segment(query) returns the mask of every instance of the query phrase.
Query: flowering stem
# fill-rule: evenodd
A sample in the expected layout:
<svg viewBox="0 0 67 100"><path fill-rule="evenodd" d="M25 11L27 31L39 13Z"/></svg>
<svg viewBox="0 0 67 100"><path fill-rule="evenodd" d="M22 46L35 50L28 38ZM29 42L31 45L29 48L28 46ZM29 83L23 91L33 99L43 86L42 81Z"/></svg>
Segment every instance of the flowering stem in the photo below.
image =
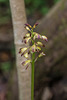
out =
<svg viewBox="0 0 67 100"><path fill-rule="evenodd" d="M46 41L48 41L47 37L39 34L40 33L37 33L33 31L34 29L38 24L36 24L38 23L34 24L33 28L31 25L27 24L25 24L26 31L27 29L29 33L26 34L23 38L25 44L29 42L30 42L31 42L31 46L27 48L28 47L20 48L19 53L21 53L21 56L24 56L27 60L22 62L22 65L27 67L25 68L27 69L30 62L31 64L31 100L34 100L34 65L38 58L43 57L41 56L45 56L46 55L42 52L40 53L36 59L35 58L35 53L36 53L42 50L41 47L45 47L45 45L41 42L37 41L39 42L36 42L35 39L42 39ZM32 56L32 60L28 60L29 55L31 52ZM29 41L29 40L30 40L31 41Z"/></svg>
<svg viewBox="0 0 67 100"><path fill-rule="evenodd" d="M34 100L34 66L35 60L34 62L35 56L35 51L32 55L32 60L31 73L31 100ZM34 41L32 39L32 44L34 44ZM33 29L32 31L32 38L33 36Z"/></svg>

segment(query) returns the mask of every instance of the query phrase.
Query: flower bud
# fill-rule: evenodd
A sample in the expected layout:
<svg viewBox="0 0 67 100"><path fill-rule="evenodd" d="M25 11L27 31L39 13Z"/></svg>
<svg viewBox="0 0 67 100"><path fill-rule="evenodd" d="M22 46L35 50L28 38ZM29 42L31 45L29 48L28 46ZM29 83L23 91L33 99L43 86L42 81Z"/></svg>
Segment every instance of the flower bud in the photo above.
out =
<svg viewBox="0 0 67 100"><path fill-rule="evenodd" d="M25 38L24 43L28 43L31 38L32 37L27 37L29 38Z"/></svg>
<svg viewBox="0 0 67 100"><path fill-rule="evenodd" d="M35 23L33 27L34 28L39 24L37 23Z"/></svg>
<svg viewBox="0 0 67 100"><path fill-rule="evenodd" d="M41 37L41 35L35 32L33 32L34 36L33 38L35 41L36 38L40 39Z"/></svg>
<svg viewBox="0 0 67 100"><path fill-rule="evenodd" d="M30 33L28 33L24 36L29 37L30 37Z"/></svg>
<svg viewBox="0 0 67 100"><path fill-rule="evenodd" d="M36 45L43 46L42 42L39 42L39 40L36 44Z"/></svg>
<svg viewBox="0 0 67 100"><path fill-rule="evenodd" d="M29 31L31 31L29 27L27 26L25 26L25 29Z"/></svg>
<svg viewBox="0 0 67 100"><path fill-rule="evenodd" d="M48 38L46 36L42 36L42 39L46 41L48 41Z"/></svg>
<svg viewBox="0 0 67 100"><path fill-rule="evenodd" d="M36 50L36 46L35 43L32 47L31 45L30 51L35 52Z"/></svg>
<svg viewBox="0 0 67 100"><path fill-rule="evenodd" d="M28 54L27 51L24 55L25 58L28 58Z"/></svg>
<svg viewBox="0 0 67 100"><path fill-rule="evenodd" d="M36 48L36 49L38 53L41 49L38 45Z"/></svg>
<svg viewBox="0 0 67 100"><path fill-rule="evenodd" d="M27 26L31 28L32 28L32 26L28 24L24 24Z"/></svg>
<svg viewBox="0 0 67 100"><path fill-rule="evenodd" d="M41 57L46 55L42 52L41 52L38 57Z"/></svg>
<svg viewBox="0 0 67 100"><path fill-rule="evenodd" d="M18 52L23 53L28 49L26 47L24 48L20 48L20 51Z"/></svg>

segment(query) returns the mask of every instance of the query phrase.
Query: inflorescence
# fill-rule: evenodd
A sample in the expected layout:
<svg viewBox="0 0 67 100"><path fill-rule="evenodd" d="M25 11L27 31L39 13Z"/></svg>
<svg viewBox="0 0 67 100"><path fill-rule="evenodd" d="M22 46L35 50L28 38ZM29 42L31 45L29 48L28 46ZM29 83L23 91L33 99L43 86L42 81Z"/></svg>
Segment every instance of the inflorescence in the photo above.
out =
<svg viewBox="0 0 67 100"><path fill-rule="evenodd" d="M47 41L48 41L47 37L43 35L40 35L40 34L33 31L34 29L38 24L36 22L33 26L33 28L31 25L27 24L25 24L25 29L29 32L27 33L26 34L23 38L23 41L26 45L29 41L30 45L31 43L32 45L28 47L20 48L19 53L22 55L20 56L24 56L27 60L22 62L22 65L27 67L25 68L27 69L29 65L29 63L32 63L32 60L29 59L29 54L31 54L35 53L40 52L38 56L34 59L32 59L36 62L38 58L43 57L41 56L45 56L45 54L46 53L42 52L42 47L46 47L45 46L42 42L39 41L41 39ZM36 40L37 38L38 40L38 42L36 42Z"/></svg>

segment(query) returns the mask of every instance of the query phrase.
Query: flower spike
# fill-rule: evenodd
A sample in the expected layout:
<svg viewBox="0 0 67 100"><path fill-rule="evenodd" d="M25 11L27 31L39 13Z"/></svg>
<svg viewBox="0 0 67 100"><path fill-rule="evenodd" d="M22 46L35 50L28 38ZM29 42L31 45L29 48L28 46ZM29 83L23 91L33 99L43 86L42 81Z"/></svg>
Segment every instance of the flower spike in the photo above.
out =
<svg viewBox="0 0 67 100"><path fill-rule="evenodd" d="M28 34L27 32L23 38L23 41L25 44L29 42L30 42L31 46L27 48L27 47L22 48L19 50L19 54L20 52L21 56L24 56L27 60L22 62L22 65L27 67L25 68L27 69L29 65L29 63L32 63L34 59L34 62L36 62L38 58L43 57L41 56L45 56L44 52L43 51L42 53L42 48L46 46L41 42L39 40L41 39L47 41L48 41L48 38L44 35L42 35L38 33L33 31L34 29L34 27L35 29L38 24L38 22L37 24L36 22L33 26L33 27L31 25L27 24L25 24L25 28L28 32ZM29 60L29 54L33 54L32 55L36 53L39 52L37 53L41 52L38 56L38 57L35 58L37 59L33 58L31 59L33 60ZM37 43L36 40L36 39L38 39Z"/></svg>

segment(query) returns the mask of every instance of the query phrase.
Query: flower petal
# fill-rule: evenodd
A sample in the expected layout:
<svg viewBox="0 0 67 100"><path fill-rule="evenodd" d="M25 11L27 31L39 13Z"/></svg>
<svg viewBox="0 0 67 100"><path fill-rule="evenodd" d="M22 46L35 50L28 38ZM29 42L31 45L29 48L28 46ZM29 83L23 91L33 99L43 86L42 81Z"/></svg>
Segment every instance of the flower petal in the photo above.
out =
<svg viewBox="0 0 67 100"><path fill-rule="evenodd" d="M27 37L29 38L25 38L24 42L27 43L28 43L31 38L32 37Z"/></svg>
<svg viewBox="0 0 67 100"><path fill-rule="evenodd" d="M36 45L43 46L42 42L39 42L39 40L36 44Z"/></svg>
<svg viewBox="0 0 67 100"><path fill-rule="evenodd" d="M32 28L32 26L28 24L24 24L27 26L31 28Z"/></svg>
<svg viewBox="0 0 67 100"><path fill-rule="evenodd" d="M25 29L29 31L31 31L29 27L27 26L25 26Z"/></svg>
<svg viewBox="0 0 67 100"><path fill-rule="evenodd" d="M25 66L30 63L31 63L31 60L28 60L21 63L23 64L21 65Z"/></svg>
<svg viewBox="0 0 67 100"><path fill-rule="evenodd" d="M27 51L24 55L25 58L28 58L28 54Z"/></svg>
<svg viewBox="0 0 67 100"><path fill-rule="evenodd" d="M41 35L35 32L33 32L34 36L33 38L35 41L36 38L40 39L41 37Z"/></svg>
<svg viewBox="0 0 67 100"><path fill-rule="evenodd" d="M34 28L39 24L37 23L35 23L33 27Z"/></svg>
<svg viewBox="0 0 67 100"><path fill-rule="evenodd" d="M30 33L28 33L24 36L29 37L30 37Z"/></svg>
<svg viewBox="0 0 67 100"><path fill-rule="evenodd" d="M25 48L21 48L19 52L19 53L23 53L27 50L26 46Z"/></svg>
<svg viewBox="0 0 67 100"><path fill-rule="evenodd" d="M23 39L31 37L30 33L27 33L23 38Z"/></svg>
<svg viewBox="0 0 67 100"><path fill-rule="evenodd" d="M48 38L46 36L42 36L42 39L46 41L48 41Z"/></svg>
<svg viewBox="0 0 67 100"><path fill-rule="evenodd" d="M41 52L38 57L41 57L46 55L42 52Z"/></svg>
<svg viewBox="0 0 67 100"><path fill-rule="evenodd" d="M38 41L36 44L37 46L41 46L45 47L45 45L41 42Z"/></svg>
<svg viewBox="0 0 67 100"><path fill-rule="evenodd" d="M36 50L38 51L42 50L41 49L38 45Z"/></svg>
<svg viewBox="0 0 67 100"><path fill-rule="evenodd" d="M30 51L35 52L36 50L36 46L35 43L32 47L31 45Z"/></svg>

